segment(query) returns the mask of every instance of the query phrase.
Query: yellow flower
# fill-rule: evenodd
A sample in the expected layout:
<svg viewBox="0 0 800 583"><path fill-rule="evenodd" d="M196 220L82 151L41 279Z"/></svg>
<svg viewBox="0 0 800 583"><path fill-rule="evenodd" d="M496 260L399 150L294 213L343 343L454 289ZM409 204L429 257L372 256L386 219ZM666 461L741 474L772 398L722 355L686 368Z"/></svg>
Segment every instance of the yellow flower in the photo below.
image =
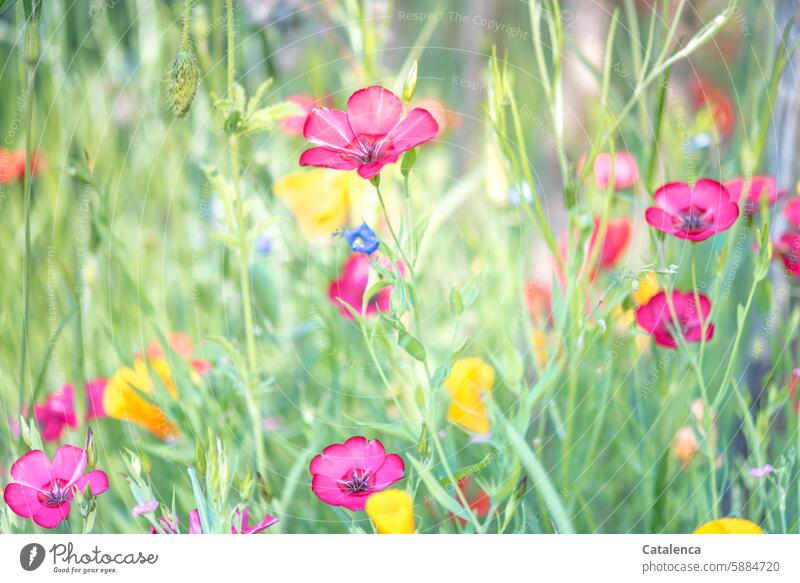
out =
<svg viewBox="0 0 800 583"><path fill-rule="evenodd" d="M147 365L141 357L134 360L133 368L123 367L116 372L109 381L103 396L103 404L106 414L110 417L135 423L147 429L162 439L175 435L177 430L160 409L141 396L139 392L149 395L153 393L154 387ZM162 356L150 360L151 366L169 391L173 399L177 398L177 393L171 378L169 366Z"/></svg>
<svg viewBox="0 0 800 583"><path fill-rule="evenodd" d="M748 520L740 518L723 518L703 524L694 531L694 534L763 534L762 529L754 523Z"/></svg>
<svg viewBox="0 0 800 583"><path fill-rule="evenodd" d="M637 306L641 306L647 304L651 298L657 294L659 290L658 280L655 273L649 271L638 283L637 289L633 292L632 297L634 302Z"/></svg>
<svg viewBox="0 0 800 583"><path fill-rule="evenodd" d="M538 368L543 369L546 365L549 359L547 343L548 343L548 338L546 333L542 330L533 330L531 334L531 342L534 359Z"/></svg>
<svg viewBox="0 0 800 583"><path fill-rule="evenodd" d="M290 210L296 217L305 236L310 240L329 237L331 233L346 226L352 196L363 186L355 173L334 171L317 168L309 171L300 171L289 174L277 180L273 186L274 193Z"/></svg>
<svg viewBox="0 0 800 583"><path fill-rule="evenodd" d="M488 414L481 395L485 392L491 392L495 377L495 371L493 367L479 358L471 357L457 360L453 365L451 371L444 384L453 399L448 412L448 420L459 424L472 432L484 434L488 433L490 428Z"/></svg>
<svg viewBox="0 0 800 583"><path fill-rule="evenodd" d="M370 495L365 504L365 510L375 526L377 533L382 534L414 534L414 523L413 504L410 496L405 490L389 489Z"/></svg>

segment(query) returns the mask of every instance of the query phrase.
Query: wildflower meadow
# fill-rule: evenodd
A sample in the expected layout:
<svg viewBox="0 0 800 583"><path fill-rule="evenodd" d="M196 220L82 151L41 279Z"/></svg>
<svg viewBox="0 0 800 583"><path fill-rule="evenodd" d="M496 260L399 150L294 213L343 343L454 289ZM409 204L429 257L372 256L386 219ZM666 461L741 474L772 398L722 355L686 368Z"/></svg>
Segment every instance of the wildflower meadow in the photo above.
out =
<svg viewBox="0 0 800 583"><path fill-rule="evenodd" d="M800 533L800 81L800 5L792 0L221 0L0 0L0 419L0 534L556 533Z"/></svg>

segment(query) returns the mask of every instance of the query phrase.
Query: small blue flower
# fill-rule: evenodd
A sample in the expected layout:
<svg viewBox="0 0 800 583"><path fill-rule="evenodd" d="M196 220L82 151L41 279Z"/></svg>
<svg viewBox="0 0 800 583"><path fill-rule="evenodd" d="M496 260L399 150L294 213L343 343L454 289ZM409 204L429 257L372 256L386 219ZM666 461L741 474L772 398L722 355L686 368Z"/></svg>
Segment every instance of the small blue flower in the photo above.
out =
<svg viewBox="0 0 800 583"><path fill-rule="evenodd" d="M267 255L271 253L273 246L273 236L269 231L265 231L256 238L255 243L255 248L258 253L263 255Z"/></svg>
<svg viewBox="0 0 800 583"><path fill-rule="evenodd" d="M350 245L353 252L358 252L366 254L370 254L377 250L379 246L379 240L375 233L366 223L362 223L359 227L342 231L343 235Z"/></svg>

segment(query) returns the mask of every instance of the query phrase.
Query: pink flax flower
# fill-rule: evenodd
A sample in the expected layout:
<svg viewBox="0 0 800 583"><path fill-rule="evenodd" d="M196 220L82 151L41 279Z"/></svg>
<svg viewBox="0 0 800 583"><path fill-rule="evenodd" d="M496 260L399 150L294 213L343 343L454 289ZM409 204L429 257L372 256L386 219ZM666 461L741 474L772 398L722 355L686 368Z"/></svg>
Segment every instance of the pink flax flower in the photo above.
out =
<svg viewBox="0 0 800 583"><path fill-rule="evenodd" d="M98 377L87 382L86 387L87 408L86 415L87 421L95 419L101 419L107 417L103 404L103 398L107 383L107 378Z"/></svg>
<svg viewBox="0 0 800 583"><path fill-rule="evenodd" d="M626 151L614 152L613 158L611 153L603 152L597 155L594 162L594 173L595 185L598 190L606 190L610 187L613 171L613 187L616 192L628 189L635 185L639 178L638 166L633 155ZM578 164L578 173L582 175L585 164L586 156L582 156Z"/></svg>
<svg viewBox="0 0 800 583"><path fill-rule="evenodd" d="M348 100L346 112L323 107L314 108L306 119L303 132L305 138L317 146L304 151L299 160L300 166L312 166L344 170L357 170L361 178L370 179L378 175L385 165L396 162L402 153L433 139L438 133L438 125L431 113L421 108L412 109L403 117L403 105L400 99L390 91L380 86L373 86L354 92Z"/></svg>
<svg viewBox="0 0 800 583"><path fill-rule="evenodd" d="M659 188L654 194L655 206L647 209L645 215L646 220L650 226L660 231L671 234L678 238L695 242L702 241L731 227L739 217L739 207L721 183L708 179L701 179L692 187L685 183L677 182L669 183Z"/></svg>
<svg viewBox="0 0 800 583"><path fill-rule="evenodd" d="M366 317L375 315L379 310L384 312L389 309L392 290L392 286L385 287L369 298L362 313L362 303L368 284L371 265L370 258L362 253L353 253L345 263L340 277L329 285L328 296L331 302L338 306L343 316L349 319L353 319L352 315L342 303L346 303L358 313ZM402 275L405 270L403 263L398 263L399 270Z"/></svg>
<svg viewBox="0 0 800 583"><path fill-rule="evenodd" d="M57 391L48 395L44 403L38 403L34 405L34 412L36 420L42 439L46 442L56 442L60 440L65 427L75 428L78 424L75 411L74 394L74 386L67 384Z"/></svg>
<svg viewBox="0 0 800 583"><path fill-rule="evenodd" d="M231 523L231 530L232 534L257 534L277 523L278 519L268 514L258 523L252 526L249 525L249 515L247 507L241 509L237 507L234 513L233 519Z"/></svg>
<svg viewBox="0 0 800 583"><path fill-rule="evenodd" d="M180 534L180 522L177 516L162 516L159 518L160 526L160 530L152 525L150 530L151 534ZM198 510L194 509L189 514L189 527L188 534L203 534Z"/></svg>
<svg viewBox="0 0 800 583"><path fill-rule="evenodd" d="M698 294L700 307L698 311L695 302L695 295L693 291L683 292L677 290L672 292L671 300L677 321L673 318L673 314L668 302L666 292L661 291L656 294L645 304L636 309L636 318L639 326L652 335L655 341L659 346L675 349L679 346L674 335L679 330L685 342L700 342L702 338L702 331L705 326L705 341L712 340L714 331L714 325L708 321L711 309L711 304L708 298L702 294Z"/></svg>
<svg viewBox="0 0 800 583"><path fill-rule="evenodd" d="M795 368L792 373L788 389L789 397L792 402L795 415L800 414L800 394L798 394L798 385L800 382L800 368Z"/></svg>
<svg viewBox="0 0 800 583"><path fill-rule="evenodd" d="M762 198L765 198L768 205L771 206L786 196L787 191L778 191L776 179L770 176L754 176L751 181L746 195L743 200L743 192L746 180L742 177L738 177L727 181L723 184L729 193L731 201L739 204L746 215L751 215L758 211L760 207Z"/></svg>
<svg viewBox="0 0 800 583"><path fill-rule="evenodd" d="M83 492L88 485L91 496L97 496L108 489L108 477L102 470L92 470L84 474L87 463L87 451L71 445L63 445L56 451L52 464L46 454L39 450L31 450L18 459L11 468L10 473L15 482L9 483L4 492L4 500L11 510L21 517L30 518L39 526L51 529L56 527L69 516L70 504L77 491Z"/></svg>
<svg viewBox="0 0 800 583"><path fill-rule="evenodd" d="M800 197L795 197L787 203L783 209L783 214L788 223L794 228L800 229Z"/></svg>
<svg viewBox="0 0 800 583"><path fill-rule="evenodd" d="M351 510L363 510L367 499L371 494L383 490L404 478L404 463L401 457L395 454L386 454L383 446L379 440L368 440L361 436L349 438L344 444L331 444L312 460L309 468L312 476L312 491L324 502L333 506L342 506Z"/></svg>
<svg viewBox="0 0 800 583"><path fill-rule="evenodd" d="M796 233L785 233L773 242L773 248L777 253L783 262L787 273L793 277L800 278L800 234Z"/></svg>

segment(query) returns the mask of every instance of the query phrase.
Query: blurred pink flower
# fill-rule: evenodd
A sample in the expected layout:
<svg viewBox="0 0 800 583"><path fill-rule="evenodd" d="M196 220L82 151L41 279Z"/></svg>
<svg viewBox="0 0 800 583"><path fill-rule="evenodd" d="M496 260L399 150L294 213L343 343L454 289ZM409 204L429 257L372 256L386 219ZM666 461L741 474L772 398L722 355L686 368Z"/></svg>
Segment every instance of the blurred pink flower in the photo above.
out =
<svg viewBox="0 0 800 583"><path fill-rule="evenodd" d="M34 414L42 439L46 442L56 442L60 440L65 427L75 428L78 424L75 412L74 399L74 387L67 383L59 390L48 395L44 403L34 405Z"/></svg>
<svg viewBox="0 0 800 583"><path fill-rule="evenodd" d="M608 220L601 247L598 253L598 265L600 269L609 269L613 268L628 247L632 234L632 227L631 222L626 216L621 218ZM601 222L599 218L595 216L594 223L594 228L590 242L589 253L589 257L593 253L599 235Z"/></svg>
<svg viewBox="0 0 800 583"><path fill-rule="evenodd" d="M149 500L132 508L132 516L138 516L152 512L160 506L156 500Z"/></svg>
<svg viewBox="0 0 800 583"><path fill-rule="evenodd" d="M107 416L103 406L103 397L107 383L107 378L98 377L86 383L86 389L87 407L86 416L87 421L95 419L101 419Z"/></svg>
<svg viewBox="0 0 800 583"><path fill-rule="evenodd" d="M748 473L750 476L760 478L765 477L770 474L774 471L774 467L769 464L759 467L749 468Z"/></svg>
<svg viewBox="0 0 800 583"><path fill-rule="evenodd" d="M785 233L773 242L773 248L783 262L787 273L793 277L800 277L800 234L794 233Z"/></svg>
<svg viewBox="0 0 800 583"><path fill-rule="evenodd" d="M342 506L351 510L363 510L368 496L375 492L381 491L404 478L404 463L401 457L395 454L386 454L383 446L379 440L368 440L361 436L355 436L340 444L331 444L312 460L309 469L312 476L311 490L324 502L333 506Z"/></svg>
<svg viewBox="0 0 800 583"><path fill-rule="evenodd" d="M660 231L671 234L678 238L696 242L702 241L731 227L739 216L739 209L736 202L732 200L724 185L709 179L701 179L692 187L685 183L677 182L669 183L659 188L654 194L655 206L647 209L645 215L646 220L650 226Z"/></svg>
<svg viewBox="0 0 800 583"><path fill-rule="evenodd" d="M338 306L343 316L349 319L353 319L352 314L341 304L344 302L353 308L356 312L368 317L376 314L378 310L387 311L390 305L392 286L384 287L368 300L362 313L362 301L367 288L371 266L371 261L369 257L361 253L353 253L345 263L340 277L329 285L328 296L331 302ZM401 261L398 265L402 276L405 270Z"/></svg>
<svg viewBox="0 0 800 583"><path fill-rule="evenodd" d="M674 336L676 329L680 331L685 342L700 342L702 337L702 326L705 325L705 337L707 341L713 339L714 327L713 323L708 323L711 307L709 299L704 294L698 294L700 306L699 314L695 302L694 291L682 292L676 290L672 292L671 300L678 323L673 317L664 291L657 292L647 303L636 309L636 318L639 326L652 335L655 341L659 346L675 349L679 346Z"/></svg>
<svg viewBox="0 0 800 583"><path fill-rule="evenodd" d="M776 179L770 176L754 176L751 181L747 195L743 201L742 198L745 181L744 177L739 177L726 181L724 185L728 192L731 201L737 203L742 207L742 211L747 215L753 214L759 210L762 197L765 197L768 205L771 206L787 195L787 191L778 191Z"/></svg>
<svg viewBox="0 0 800 583"><path fill-rule="evenodd" d="M800 197L795 197L787 203L783 209L783 214L787 221L792 227L800 229Z"/></svg>
<svg viewBox="0 0 800 583"><path fill-rule="evenodd" d="M302 135L304 126L308 115L313 109L319 105L313 97L305 94L297 94L289 96L287 100L297 105L303 110L303 114L284 118L281 123L281 130L288 135Z"/></svg>
<svg viewBox="0 0 800 583"><path fill-rule="evenodd" d="M92 495L97 496L108 489L108 477L102 470L93 470L83 474L87 464L87 451L71 445L63 445L56 451L52 464L46 454L39 450L31 450L18 459L11 468L10 473L15 482L8 484L4 492L4 500L11 510L23 518L30 518L38 525L45 528L54 528L69 516L70 506L76 491L83 492L88 485Z"/></svg>
<svg viewBox="0 0 800 583"><path fill-rule="evenodd" d="M614 152L613 160L611 153L603 152L597 155L594 162L594 176L596 188L601 191L607 189L611 183L613 165L614 190L619 191L628 189L635 185L639 178L638 166L633 155L626 151ZM577 169L579 174L583 172L586 156L583 156L579 161Z"/></svg>
<svg viewBox="0 0 800 583"><path fill-rule="evenodd" d="M438 124L427 110L419 108L411 109L403 119L403 105L400 99L390 91L380 86L373 86L354 92L348 100L346 112L322 107L314 108L306 119L303 133L305 138L318 146L304 151L299 160L300 166L313 166L345 170L357 170L362 178L369 179L379 174L384 165L396 162L402 153L433 139L438 134Z"/></svg>

